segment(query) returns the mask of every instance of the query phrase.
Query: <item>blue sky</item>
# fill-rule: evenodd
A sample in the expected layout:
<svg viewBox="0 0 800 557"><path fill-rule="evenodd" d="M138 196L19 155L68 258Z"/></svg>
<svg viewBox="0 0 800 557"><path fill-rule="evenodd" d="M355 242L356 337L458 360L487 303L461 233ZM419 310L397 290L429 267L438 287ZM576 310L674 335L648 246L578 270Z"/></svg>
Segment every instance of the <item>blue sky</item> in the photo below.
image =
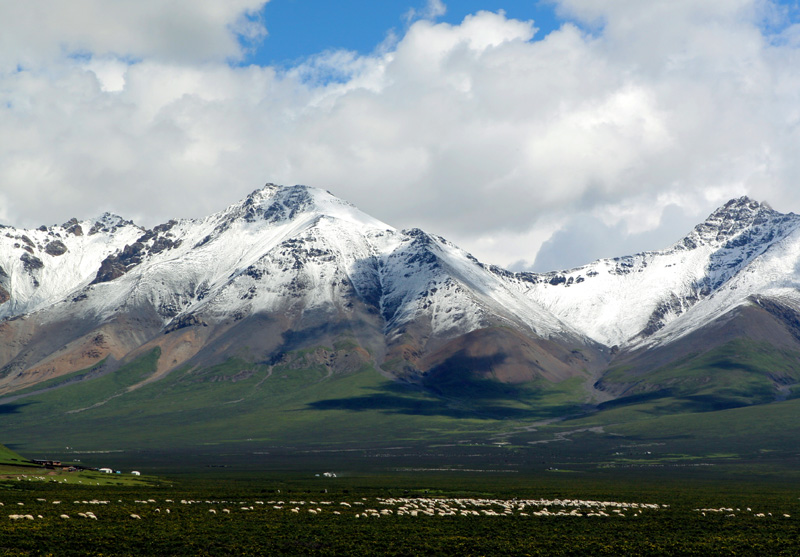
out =
<svg viewBox="0 0 800 557"><path fill-rule="evenodd" d="M350 0L346 2L332 2L328 0L270 0L259 13L269 33L255 51L244 60L244 64L290 66L299 59L332 49L344 49L369 54L391 34L402 35L415 16L419 17L425 11L426 3L419 0ZM456 2L447 2L444 15L437 17L436 21L458 24L468 15L483 10L496 12L503 9L509 19L534 20L536 27L540 29L535 38L544 36L560 24L555 13L554 4L532 0L460 0Z"/></svg>
<svg viewBox="0 0 800 557"><path fill-rule="evenodd" d="M329 50L345 49L368 55L391 34L401 36L412 22L424 14L426 7L424 0L349 0L345 2L331 2L327 0L270 0L258 14L268 31L267 37L257 43L240 63L264 66L290 67L302 59ZM443 3L446 12L434 20L457 25L467 16L482 11L504 11L507 17L520 20L533 20L538 30L533 40L540 40L559 27L565 20L563 13L557 13L556 2L545 0L461 0ZM800 21L800 3L796 0L777 0L773 3L782 8L788 16L777 21L763 21L763 29L770 33L783 30L791 21Z"/></svg>
<svg viewBox="0 0 800 557"><path fill-rule="evenodd" d="M354 0L343 2L316 0L30 0L0 3L0 223L31 228L111 211L149 227L173 218L199 218L233 203L267 182L325 188L393 227L418 227L447 238L483 261L517 269L548 270L670 245L727 200L747 194L784 212L800 212L800 11L797 0Z"/></svg>

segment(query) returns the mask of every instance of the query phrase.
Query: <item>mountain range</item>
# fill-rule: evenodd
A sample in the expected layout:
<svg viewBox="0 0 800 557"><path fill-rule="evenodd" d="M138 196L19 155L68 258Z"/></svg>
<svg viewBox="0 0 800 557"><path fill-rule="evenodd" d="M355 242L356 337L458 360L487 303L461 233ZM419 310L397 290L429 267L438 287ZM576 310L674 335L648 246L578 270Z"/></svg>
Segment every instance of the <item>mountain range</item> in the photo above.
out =
<svg viewBox="0 0 800 557"><path fill-rule="evenodd" d="M234 402L239 411L219 422L242 424L269 405L274 409L304 391L303 407L310 410L353 410L343 399L380 406L378 398L355 397L368 381L424 397L443 407L505 418L552 407L554 413L595 411L644 400L669 400L669 412L702 411L765 404L795 398L800 392L800 218L745 197L731 200L667 249L601 260L573 269L544 273L512 272L480 261L443 238L416 229L396 230L323 190L302 186L285 187L268 184L238 203L202 219L172 220L148 230L113 214L30 230L0 228L0 408L20 408L28 428L50 418L55 423L126 407L125 400L163 425L172 423L163 410L165 403L197 413L197 420L213 420L214 409ZM235 384L238 399L225 399Z"/></svg>

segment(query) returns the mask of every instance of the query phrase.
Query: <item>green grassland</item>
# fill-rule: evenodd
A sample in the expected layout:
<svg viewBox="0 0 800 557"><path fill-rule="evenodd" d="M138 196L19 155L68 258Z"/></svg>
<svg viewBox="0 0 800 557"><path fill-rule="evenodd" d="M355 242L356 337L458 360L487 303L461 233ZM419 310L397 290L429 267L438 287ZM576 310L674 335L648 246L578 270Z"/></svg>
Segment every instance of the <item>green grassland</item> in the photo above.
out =
<svg viewBox="0 0 800 557"><path fill-rule="evenodd" d="M35 468L30 461L8 448L0 444L0 475L9 474L15 474L22 473Z"/></svg>
<svg viewBox="0 0 800 557"><path fill-rule="evenodd" d="M769 350L763 345L738 341L637 378L617 370L608 381L648 381L656 387L597 407L589 406L581 377L554 384L543 380L522 385L508 385L482 379L453 380L435 390L391 380L367 363L336 371L320 363L321 355L344 355L358 346L352 339L342 338L332 345L294 352L274 365L233 358L213 366L179 368L160 380L130 390L154 373L160 354L157 349L105 375L88 370L74 374L71 381L52 384L57 387L0 405L3 442L30 457L91 461L93 466L130 466L159 473L224 468L246 470L320 470L325 462L346 471L387 473L400 470L497 471L516 474L537 471L581 474L657 470L694 474L750 474L794 477L800 474L800 429L795 426L800 406L791 389L777 402L773 379L790 386L796 375L792 362L796 355Z"/></svg>
<svg viewBox="0 0 800 557"><path fill-rule="evenodd" d="M627 404L642 399L669 399L670 406L665 408L665 413L676 413L680 411L705 411L772 402L779 396L775 388L776 384L791 386L800 383L800 354L789 350L777 349L769 344L742 338L727 343L701 355L690 354L672 363L645 374L640 374L625 366L611 369L601 380L604 385L626 390L627 396L609 405ZM798 394L789 388L784 396L790 398ZM680 401L680 407L676 407L675 401Z"/></svg>
<svg viewBox="0 0 800 557"><path fill-rule="evenodd" d="M4 446L0 444L0 465L11 465L21 463L28 463L27 459L25 459L20 455Z"/></svg>
<svg viewBox="0 0 800 557"><path fill-rule="evenodd" d="M305 360L306 352L298 352L286 363L271 366L234 359L206 368L185 368L174 371L165 378L131 391L126 390L154 372L159 353L155 350L111 373L24 397L4 406L4 441L31 452L62 445L95 449L150 449L247 442L308 445L377 442L458 439L472 436L477 430L491 436L507 419L546 419L562 414L566 408L576 409L583 391L579 381L571 380L556 385L545 382L523 386L482 389L483 385L465 385L472 396L437 396L415 386L393 382L367 364L349 373L334 374L324 366Z"/></svg>

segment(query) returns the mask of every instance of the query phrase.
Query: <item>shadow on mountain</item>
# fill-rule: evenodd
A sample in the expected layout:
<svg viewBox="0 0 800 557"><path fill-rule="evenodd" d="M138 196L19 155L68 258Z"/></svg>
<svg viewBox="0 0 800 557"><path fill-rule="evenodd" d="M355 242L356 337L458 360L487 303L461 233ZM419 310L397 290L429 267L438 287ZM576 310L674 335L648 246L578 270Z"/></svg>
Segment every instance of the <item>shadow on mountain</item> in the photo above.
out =
<svg viewBox="0 0 800 557"><path fill-rule="evenodd" d="M0 400L0 415L13 414L19 413L21 408L33 404L33 402L19 403L20 404L10 402L8 403L4 403Z"/></svg>
<svg viewBox="0 0 800 557"><path fill-rule="evenodd" d="M657 415L684 413L697 413L718 411L753 405L750 402L713 394L703 395L676 395L672 390L663 389L657 391L629 396L605 402L597 406L597 410L608 410L614 408L633 406L661 401L664 403L648 408L641 408L642 412Z"/></svg>
<svg viewBox="0 0 800 557"><path fill-rule="evenodd" d="M500 352L483 356L468 356L465 350L460 350L441 364L431 369L423 378L424 387L439 396L462 398L473 400L514 399L527 398L528 393L519 385L501 381L491 378L498 368L507 365L509 358L508 354Z"/></svg>
<svg viewBox="0 0 800 557"><path fill-rule="evenodd" d="M501 404L501 395L496 391L492 393L484 392L482 397L464 398L453 398L441 396L400 384L392 384L369 394L343 398L321 400L309 404L308 407L318 410L344 410L356 412L377 411L387 414L393 414L440 417L495 420L500 419L522 419L537 418L547 415L559 416L575 411L575 406L569 405L547 407L547 409L534 411L536 394L528 393L524 402L529 408L514 407ZM499 385L504 388L513 386ZM518 395L515 399L523 398Z"/></svg>

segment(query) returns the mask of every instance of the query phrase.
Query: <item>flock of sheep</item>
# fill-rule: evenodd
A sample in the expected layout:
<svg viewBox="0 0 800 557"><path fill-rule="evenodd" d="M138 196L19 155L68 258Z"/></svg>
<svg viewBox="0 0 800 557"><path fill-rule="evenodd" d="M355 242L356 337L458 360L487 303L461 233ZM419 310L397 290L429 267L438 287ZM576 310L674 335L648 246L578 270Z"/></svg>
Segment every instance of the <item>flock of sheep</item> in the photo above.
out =
<svg viewBox="0 0 800 557"><path fill-rule="evenodd" d="M573 499L496 499L419 497L415 498L377 498L335 502L329 501L299 500L241 501L181 500L164 499L160 503L154 499L133 500L133 513L130 504L118 499L117 504L124 504L127 509L123 515L118 511L107 514L109 518L117 519L121 516L133 520L166 516L187 506L206 506L210 515L229 515L237 513L268 512L287 512L309 516L328 514L361 518L378 518L390 516L431 517L511 517L634 517L668 508L668 505ZM35 520L57 515L60 519L67 520L74 518L96 520L101 518L86 507L114 506L110 500L74 500L71 504L39 498L36 503L37 514L16 512L7 515L11 521ZM722 507L693 509L702 515L722 513L726 516L749 515L759 518L773 517L772 513L754 512L749 507L745 510ZM20 511L26 504L18 501L15 506ZM775 517L791 518L789 514L781 513ZM6 505L0 501L0 508Z"/></svg>
<svg viewBox="0 0 800 557"><path fill-rule="evenodd" d="M140 506L142 510L128 515L130 519L138 520L144 516L151 517L172 514L172 508L191 505L205 505L211 515L253 511L271 512L280 511L313 515L328 513L335 515L351 515L356 518L378 518L391 515L418 517L475 516L580 516L615 517L636 516L648 511L657 511L668 506L656 504L563 499L514 499L510 500L465 498L363 498L359 500L341 502L305 500L238 501L182 500L176 503L173 499L164 499L160 505L155 499L133 500L134 505ZM62 520L76 517L98 521L98 516L92 511L85 510L85 506L112 505L109 500L77 500L72 502L73 514L58 514ZM11 520L31 520L44 518L42 514L9 514ZM67 506L61 501L50 501L51 506ZM38 503L48 503L43 499L38 499ZM16 503L21 507L25 503Z"/></svg>
<svg viewBox="0 0 800 557"><path fill-rule="evenodd" d="M707 513L725 513L725 517L736 517L736 512L742 512L742 509L738 508L731 508L722 507L718 508L710 508L694 509L694 511L702 514L702 516L707 516ZM744 512L748 513L757 518L764 518L774 516L771 512L764 513L762 512L753 512L751 508L747 507ZM791 515L787 513L781 513L782 518L791 518Z"/></svg>

